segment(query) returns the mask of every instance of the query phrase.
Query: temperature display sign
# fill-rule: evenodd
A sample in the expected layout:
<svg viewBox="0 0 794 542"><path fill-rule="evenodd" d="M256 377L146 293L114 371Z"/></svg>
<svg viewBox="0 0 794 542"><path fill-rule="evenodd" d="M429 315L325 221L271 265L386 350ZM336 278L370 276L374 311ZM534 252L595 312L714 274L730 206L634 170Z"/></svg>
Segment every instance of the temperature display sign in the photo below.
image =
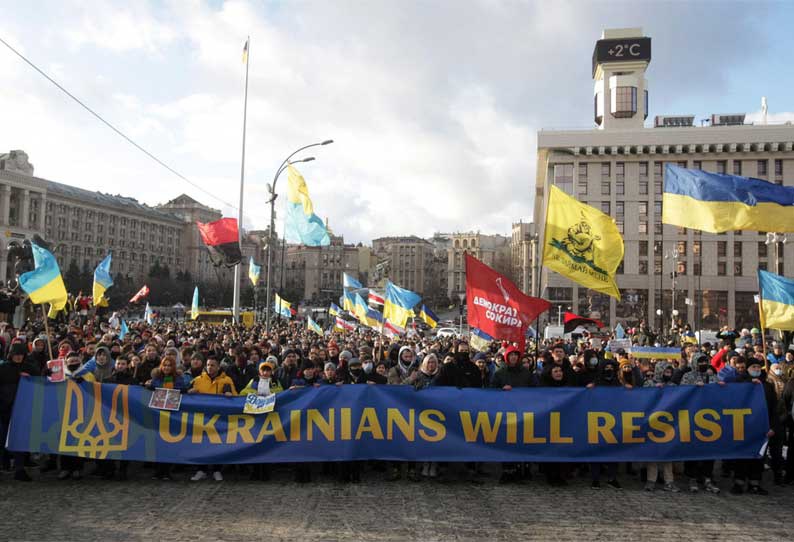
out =
<svg viewBox="0 0 794 542"><path fill-rule="evenodd" d="M593 55L593 74L594 72L598 63L612 62L641 61L651 61L651 38L647 37L634 37L636 38L606 39L597 41Z"/></svg>

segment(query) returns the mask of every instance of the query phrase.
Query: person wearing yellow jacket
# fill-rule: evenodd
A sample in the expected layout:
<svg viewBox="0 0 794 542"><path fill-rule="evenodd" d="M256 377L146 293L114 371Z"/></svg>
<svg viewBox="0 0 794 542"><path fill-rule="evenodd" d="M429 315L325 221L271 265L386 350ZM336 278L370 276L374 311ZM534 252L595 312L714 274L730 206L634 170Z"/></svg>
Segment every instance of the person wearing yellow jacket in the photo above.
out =
<svg viewBox="0 0 794 542"><path fill-rule="evenodd" d="M250 380L243 390L239 391L241 396L246 396L250 394L265 396L282 392L283 388L278 379L273 378L273 373L276 365L271 361L261 361L258 366L258 377ZM270 465L265 463L252 465L250 480L255 481L266 481L270 480Z"/></svg>
<svg viewBox="0 0 794 542"><path fill-rule="evenodd" d="M191 386L187 393L199 393L231 396L236 395L235 387L233 381L226 374L221 371L219 361L214 357L208 357L205 370L201 375L191 381ZM223 476L219 465L204 465L191 477L191 481L201 481L208 477L207 471L211 471L215 481L223 481Z"/></svg>
<svg viewBox="0 0 794 542"><path fill-rule="evenodd" d="M254 394L262 396L278 393L284 391L282 386L278 379L273 378L273 373L275 369L275 364L271 361L264 361L259 363L258 370L258 377L250 380L246 386L240 391L239 395L246 396L250 394Z"/></svg>
<svg viewBox="0 0 794 542"><path fill-rule="evenodd" d="M220 369L220 365L217 359L213 357L209 357L206 363L206 367L203 373L199 376L191 381L191 386L187 393L197 393L222 395L232 396L237 394L233 381Z"/></svg>

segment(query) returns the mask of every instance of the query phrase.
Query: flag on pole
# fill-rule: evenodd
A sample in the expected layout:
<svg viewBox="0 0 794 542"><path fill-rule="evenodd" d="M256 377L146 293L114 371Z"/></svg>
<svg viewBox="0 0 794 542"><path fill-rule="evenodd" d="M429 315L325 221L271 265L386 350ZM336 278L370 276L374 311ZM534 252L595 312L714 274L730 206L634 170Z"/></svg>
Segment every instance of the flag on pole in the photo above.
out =
<svg viewBox="0 0 794 542"><path fill-rule="evenodd" d="M126 335L128 334L129 330L128 326L125 320L121 318L121 323L119 336L119 340L123 340Z"/></svg>
<svg viewBox="0 0 794 542"><path fill-rule="evenodd" d="M764 180L754 179L739 176L688 169L668 163L665 167L662 219L663 223L715 233L738 230L782 232L794 232L794 187L778 185Z"/></svg>
<svg viewBox="0 0 794 542"><path fill-rule="evenodd" d="M287 209L285 221L285 235L287 240L309 246L330 246L330 237L324 223L314 212L313 206L306 183L303 177L292 165L287 166L288 176Z"/></svg>
<svg viewBox="0 0 794 542"><path fill-rule="evenodd" d="M387 337L394 338L399 337L406 334L406 329L391 322L386 319L383 324L383 332Z"/></svg>
<svg viewBox="0 0 794 542"><path fill-rule="evenodd" d="M255 288L258 282L261 272L261 266L255 264L253 257L251 255L249 263L249 271L248 275L251 282Z"/></svg>
<svg viewBox="0 0 794 542"><path fill-rule="evenodd" d="M758 270L758 275L760 295L759 310L761 323L761 327L765 329L794 330L794 280L766 271Z"/></svg>
<svg viewBox="0 0 794 542"><path fill-rule="evenodd" d="M95 307L108 307L108 300L104 295L107 289L113 285L113 281L110 272L110 268L112 256L110 251L107 256L99 263L94 272L93 294L93 302Z"/></svg>
<svg viewBox="0 0 794 542"><path fill-rule="evenodd" d="M248 63L248 59L249 47L250 38L248 38L244 44L244 48L242 54L242 60L243 64L247 64Z"/></svg>
<svg viewBox="0 0 794 542"><path fill-rule="evenodd" d="M199 291L198 286L195 286L192 300L191 311L191 319L194 320L198 318L199 314Z"/></svg>
<svg viewBox="0 0 794 542"><path fill-rule="evenodd" d="M378 293L374 290L370 289L368 295L368 303L370 304L383 306L385 302L384 297Z"/></svg>
<svg viewBox="0 0 794 542"><path fill-rule="evenodd" d="M437 326L439 319L432 311L423 304L420 311L419 316L426 324L432 328L438 327Z"/></svg>
<svg viewBox="0 0 794 542"><path fill-rule="evenodd" d="M147 324L150 325L152 324L154 319L154 315L152 309L151 309L149 304L147 301L144 314L144 318Z"/></svg>
<svg viewBox="0 0 794 542"><path fill-rule="evenodd" d="M388 320L404 328L409 318L416 316L413 307L421 301L421 297L414 292L395 285L390 281L388 281L386 287L385 299L383 316Z"/></svg>
<svg viewBox="0 0 794 542"><path fill-rule="evenodd" d="M356 327L352 323L347 321L340 317L336 317L335 322L335 328L345 331L354 331Z"/></svg>
<svg viewBox="0 0 794 542"><path fill-rule="evenodd" d="M129 303L135 303L147 296L149 293L149 289L147 285L145 285L130 299Z"/></svg>
<svg viewBox="0 0 794 542"><path fill-rule="evenodd" d="M519 290L509 279L467 253L465 257L466 271L467 318L470 325L497 339L524 344L526 329L541 313L549 309L551 305L548 301L528 296Z"/></svg>
<svg viewBox="0 0 794 542"><path fill-rule="evenodd" d="M230 267L239 264L242 258L239 239L238 223L236 218L224 218L208 223L196 222L198 228L203 241L207 247L211 261L216 266L224 265Z"/></svg>
<svg viewBox="0 0 794 542"><path fill-rule="evenodd" d="M594 325L602 329L604 325L600 320L583 317L570 312L566 311L563 318L564 324L564 333L570 333L580 326Z"/></svg>
<svg viewBox="0 0 794 542"><path fill-rule="evenodd" d="M316 333L320 336L322 337L324 334L322 328L310 317L308 317L307 322L307 329Z"/></svg>
<svg viewBox="0 0 794 542"><path fill-rule="evenodd" d="M363 288L362 284L355 278L348 274L343 272L343 289L359 289Z"/></svg>
<svg viewBox="0 0 794 542"><path fill-rule="evenodd" d="M360 294L356 293L355 296L356 303L354 313L359 320L361 324L374 328L378 328L383 321L383 317L381 313L369 307Z"/></svg>
<svg viewBox="0 0 794 542"><path fill-rule="evenodd" d="M469 342L470 347L475 350L482 352L487 350L495 339L481 330L476 328L471 328L471 332Z"/></svg>
<svg viewBox="0 0 794 542"><path fill-rule="evenodd" d="M328 311L330 316L338 316L341 314L342 310L339 306L333 303L331 303Z"/></svg>
<svg viewBox="0 0 794 542"><path fill-rule="evenodd" d="M286 301L277 294L275 294L274 301L274 308L275 312L283 317L288 319L292 317L291 303Z"/></svg>
<svg viewBox="0 0 794 542"><path fill-rule="evenodd" d="M617 269L623 259L624 251L623 239L612 217L591 206L581 203L556 186L551 186L548 203L544 236L543 265L565 277L586 287L609 295L621 300L615 277Z"/></svg>
<svg viewBox="0 0 794 542"><path fill-rule="evenodd" d="M32 303L37 304L50 303L51 307L48 316L52 317L65 307L68 296L57 261L50 252L34 243L31 244L35 266L33 270L22 274L19 278L19 285L29 296Z"/></svg>
<svg viewBox="0 0 794 542"><path fill-rule="evenodd" d="M343 309L351 314L353 314L355 310L356 301L353 293L347 292L343 293L342 303Z"/></svg>

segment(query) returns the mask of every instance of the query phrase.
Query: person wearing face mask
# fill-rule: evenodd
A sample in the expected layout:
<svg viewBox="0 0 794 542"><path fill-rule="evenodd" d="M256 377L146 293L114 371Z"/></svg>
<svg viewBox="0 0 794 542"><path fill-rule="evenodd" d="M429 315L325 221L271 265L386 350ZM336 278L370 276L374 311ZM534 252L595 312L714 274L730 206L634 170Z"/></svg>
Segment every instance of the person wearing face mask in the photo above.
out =
<svg viewBox="0 0 794 542"><path fill-rule="evenodd" d="M674 483L674 479L673 466L672 462L652 462L646 463L647 475L647 480L645 486L645 491L651 492L655 490L657 480L661 470L663 483L663 490L667 492L677 493L681 491ZM666 361L659 361L654 369L654 373L652 377L645 380L644 387L649 387L664 388L677 385L673 381L673 369L672 364Z"/></svg>
<svg viewBox="0 0 794 542"><path fill-rule="evenodd" d="M412 385L415 379L418 368L416 361L416 355L410 346L403 346L399 349L398 358L396 365L390 369L388 376L388 384L395 385L407 384Z"/></svg>
<svg viewBox="0 0 794 542"><path fill-rule="evenodd" d="M344 384L361 384L367 382L367 376L363 369L361 360L357 358L351 358L348 362L345 368L341 368L342 374L342 380Z"/></svg>
<svg viewBox="0 0 794 542"><path fill-rule="evenodd" d="M600 364L598 373L594 381L588 384L586 388L603 387L617 387L621 385L618 375L619 365L615 359L606 359ZM591 488L595 490L601 489L600 479L602 474L606 472L607 478L607 485L612 488L620 490L622 487L616 478L617 474L617 463L611 462L609 463L590 463L591 481Z"/></svg>
<svg viewBox="0 0 794 542"><path fill-rule="evenodd" d="M440 369L435 382L436 386L453 386L461 388L480 388L487 384L484 383L479 368L471 361L468 343L461 341L455 348L454 353L454 363L444 363Z"/></svg>
<svg viewBox="0 0 794 542"><path fill-rule="evenodd" d="M561 366L553 364L546 368L540 378L540 386L557 389L572 385L572 381L566 381L564 372ZM545 475L548 484L554 487L566 486L567 484L565 477L569 470L569 465L564 463L542 463L541 468Z"/></svg>
<svg viewBox="0 0 794 542"><path fill-rule="evenodd" d="M783 485L783 447L786 440L785 413L781 412L782 401L785 384L782 377L783 371L780 363L774 363L769 366L769 371L766 375L766 381L773 387L777 401L777 409L779 422L776 433L769 441L769 450L771 461L771 468L773 472L775 485Z"/></svg>
<svg viewBox="0 0 794 542"><path fill-rule="evenodd" d="M313 362L308 359L303 363L299 377L293 380L293 383L290 389L319 386L319 379L317 369Z"/></svg>
<svg viewBox="0 0 794 542"><path fill-rule="evenodd" d="M66 480L70 478L74 480L80 480L82 476L83 459L75 456L63 455L59 456L60 466L60 470L57 476L58 480ZM64 377L79 383L84 381L83 375L86 374L82 366L80 353L72 351L67 354L64 367Z"/></svg>
<svg viewBox="0 0 794 542"><path fill-rule="evenodd" d="M386 370L385 363L381 361L380 363L375 364L372 359L367 353L362 356L362 366L365 372L367 381L368 384L384 385L388 383L388 371Z"/></svg>
<svg viewBox="0 0 794 542"><path fill-rule="evenodd" d="M768 412L767 429L768 427L767 437L771 439L780 432L780 419L777 409L777 397L773 385L767 381L766 376L763 370L764 361L755 357L747 359L747 373L735 381L739 383L750 382L763 387ZM735 461L734 485L731 489L731 494L741 494L745 492L757 495L768 495L768 491L761 487L760 483L764 468L764 458L748 459Z"/></svg>
<svg viewBox="0 0 794 542"><path fill-rule="evenodd" d="M600 361L598 354L595 350L585 350L583 354L584 362L584 367L580 372L576 373L574 381L577 386L584 387L593 382L596 378L598 374Z"/></svg>

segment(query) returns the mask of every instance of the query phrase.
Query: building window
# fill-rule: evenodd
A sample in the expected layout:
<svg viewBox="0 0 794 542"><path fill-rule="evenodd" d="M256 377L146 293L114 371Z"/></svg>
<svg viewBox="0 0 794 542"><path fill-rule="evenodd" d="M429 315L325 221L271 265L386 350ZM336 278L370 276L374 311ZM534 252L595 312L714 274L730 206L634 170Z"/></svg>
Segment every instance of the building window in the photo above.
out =
<svg viewBox="0 0 794 542"><path fill-rule="evenodd" d="M613 93L613 116L617 118L629 118L634 116L637 111L637 87L617 87Z"/></svg>
<svg viewBox="0 0 794 542"><path fill-rule="evenodd" d="M574 195L573 190L573 164L554 164L554 184L569 195ZM152 234L152 242L154 237Z"/></svg>
<svg viewBox="0 0 794 542"><path fill-rule="evenodd" d="M758 269L766 271L767 269L767 262L759 262L758 265Z"/></svg>
<svg viewBox="0 0 794 542"><path fill-rule="evenodd" d="M642 257L647 257L648 255L648 241L639 241L639 256Z"/></svg>
<svg viewBox="0 0 794 542"><path fill-rule="evenodd" d="M617 218L622 219L624 218L624 202L622 201L617 201L616 204L616 214Z"/></svg>
<svg viewBox="0 0 794 542"><path fill-rule="evenodd" d="M718 257L726 257L727 253L727 242L725 241L718 241L717 244L717 253Z"/></svg>
<svg viewBox="0 0 794 542"><path fill-rule="evenodd" d="M698 160L694 161L693 162L693 169L700 170L702 170L702 161Z"/></svg>
<svg viewBox="0 0 794 542"><path fill-rule="evenodd" d="M726 271L726 262L720 260L717 264L717 275L720 276L724 276L727 274Z"/></svg>
<svg viewBox="0 0 794 542"><path fill-rule="evenodd" d="M740 261L736 261L738 262L734 262L734 276L741 276L742 274L742 262Z"/></svg>
<svg viewBox="0 0 794 542"><path fill-rule="evenodd" d="M701 241L693 241L693 255L700 255L701 253Z"/></svg>
<svg viewBox="0 0 794 542"><path fill-rule="evenodd" d="M657 235L662 235L663 233L663 226L661 222L656 222L655 220L654 225L654 234Z"/></svg>
<svg viewBox="0 0 794 542"><path fill-rule="evenodd" d="M686 275L687 269L687 267L686 262L679 261L677 264L677 274L680 275Z"/></svg>
<svg viewBox="0 0 794 542"><path fill-rule="evenodd" d="M647 219L641 219L639 220L638 229L639 227L638 233L641 234L647 234L648 232L648 223Z"/></svg>
<svg viewBox="0 0 794 542"><path fill-rule="evenodd" d="M639 202L638 206L638 210L640 215L647 215L648 213L648 206L647 202Z"/></svg>
<svg viewBox="0 0 794 542"><path fill-rule="evenodd" d="M766 177L768 173L767 168L768 164L766 160L758 160L758 175L761 177Z"/></svg>
<svg viewBox="0 0 794 542"><path fill-rule="evenodd" d="M605 162L601 164L601 179L604 180L609 180L609 179L611 175L611 166L609 162Z"/></svg>
<svg viewBox="0 0 794 542"><path fill-rule="evenodd" d="M624 224L622 220L616 222L616 225L620 234L624 233ZM622 262L621 265L622 267Z"/></svg>
<svg viewBox="0 0 794 542"><path fill-rule="evenodd" d="M611 185L610 181L602 181L601 184L601 195L610 195L611 191Z"/></svg>
<svg viewBox="0 0 794 542"><path fill-rule="evenodd" d="M578 190L580 195L587 195L587 183L588 185L587 176L587 171L588 165L585 163L579 163L578 186Z"/></svg>
<svg viewBox="0 0 794 542"><path fill-rule="evenodd" d="M722 161L717 161L716 165L717 173L720 174L726 174L727 170L727 162L724 160L720 160Z"/></svg>
<svg viewBox="0 0 794 542"><path fill-rule="evenodd" d="M648 264L647 260L640 260L639 263L638 269L638 273L641 275L647 275L648 273Z"/></svg>
<svg viewBox="0 0 794 542"><path fill-rule="evenodd" d="M742 254L742 243L740 242L734 242L734 257L737 258L741 258Z"/></svg>
<svg viewBox="0 0 794 542"><path fill-rule="evenodd" d="M660 201L655 201L654 204L654 214L657 218L661 217L662 213L662 202Z"/></svg>
<svg viewBox="0 0 794 542"><path fill-rule="evenodd" d="M647 195L648 193L649 182L648 177L648 162L639 162L639 186L638 190L640 195Z"/></svg>
<svg viewBox="0 0 794 542"><path fill-rule="evenodd" d="M766 258L767 256L767 252L768 248L765 242L759 242L758 245L758 257L761 258Z"/></svg>
<svg viewBox="0 0 794 542"><path fill-rule="evenodd" d="M609 201L602 201L600 205L601 205L601 211L606 214L609 215L611 210L610 203Z"/></svg>
<svg viewBox="0 0 794 542"><path fill-rule="evenodd" d="M676 246L678 254L682 255L686 255L687 249L687 242L685 241L677 241Z"/></svg>
<svg viewBox="0 0 794 542"><path fill-rule="evenodd" d="M742 174L742 164L741 160L734 160L733 163L733 174L739 176L743 175Z"/></svg>

